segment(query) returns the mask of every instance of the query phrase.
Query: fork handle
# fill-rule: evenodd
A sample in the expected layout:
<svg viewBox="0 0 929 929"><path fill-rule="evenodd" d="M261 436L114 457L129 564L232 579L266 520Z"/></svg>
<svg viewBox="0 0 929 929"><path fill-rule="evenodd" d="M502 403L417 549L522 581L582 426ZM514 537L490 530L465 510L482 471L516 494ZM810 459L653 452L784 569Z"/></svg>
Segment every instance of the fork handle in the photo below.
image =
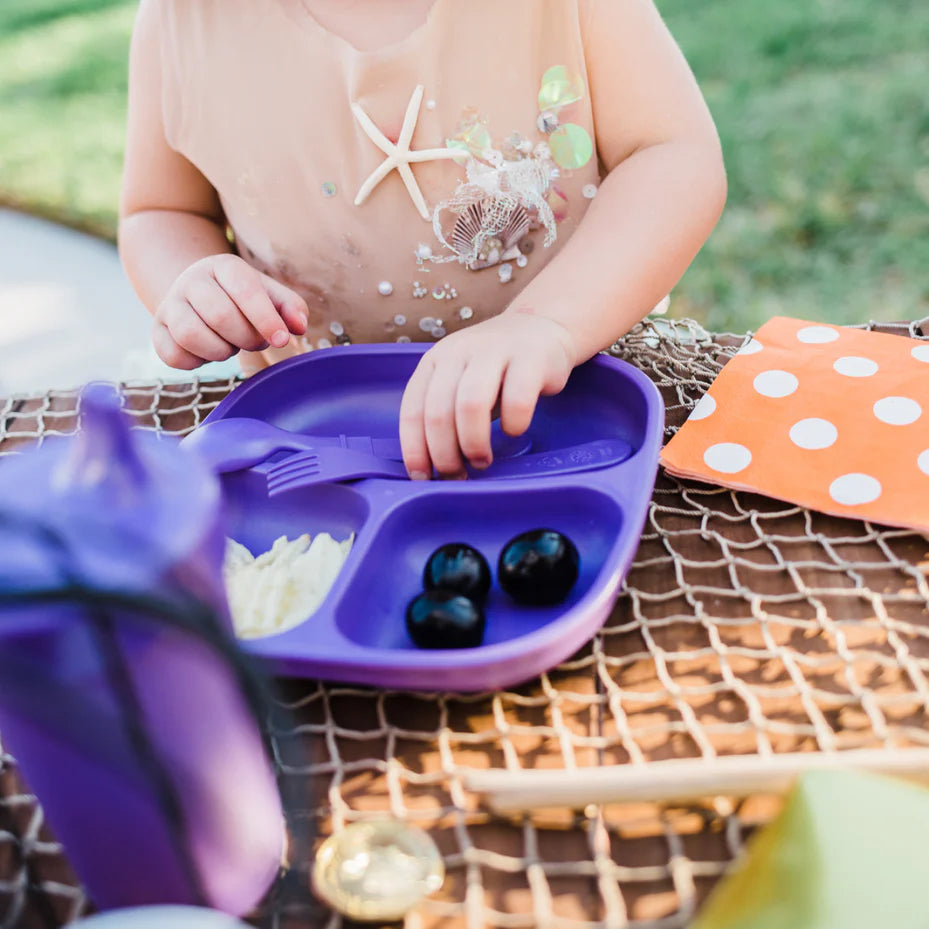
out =
<svg viewBox="0 0 929 929"><path fill-rule="evenodd" d="M366 465L361 465L340 470L336 480L340 482L364 478L399 478L408 479L408 474L404 463L386 460Z"/></svg>
<svg viewBox="0 0 929 929"><path fill-rule="evenodd" d="M530 454L493 464L483 471L469 469L469 477L481 479L505 479L537 476L541 477L567 474L603 468L622 462L631 456L634 450L630 444L621 439L616 438L590 441L561 450Z"/></svg>

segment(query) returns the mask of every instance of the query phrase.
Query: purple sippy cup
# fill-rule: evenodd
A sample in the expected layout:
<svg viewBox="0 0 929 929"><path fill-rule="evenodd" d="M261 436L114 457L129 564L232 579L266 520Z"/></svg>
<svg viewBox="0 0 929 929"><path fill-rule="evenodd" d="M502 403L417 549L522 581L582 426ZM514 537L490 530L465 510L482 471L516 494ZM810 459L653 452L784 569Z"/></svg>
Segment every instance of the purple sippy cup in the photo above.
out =
<svg viewBox="0 0 929 929"><path fill-rule="evenodd" d="M264 712L263 689L233 640L221 573L224 542L219 485L213 475L172 440L129 428L113 388L91 384L82 395L83 428L76 436L48 439L42 447L0 462L0 734L44 808L46 816L95 905L101 909L159 904L200 905L240 915L254 908L279 872L286 837L280 796L259 723Z"/></svg>

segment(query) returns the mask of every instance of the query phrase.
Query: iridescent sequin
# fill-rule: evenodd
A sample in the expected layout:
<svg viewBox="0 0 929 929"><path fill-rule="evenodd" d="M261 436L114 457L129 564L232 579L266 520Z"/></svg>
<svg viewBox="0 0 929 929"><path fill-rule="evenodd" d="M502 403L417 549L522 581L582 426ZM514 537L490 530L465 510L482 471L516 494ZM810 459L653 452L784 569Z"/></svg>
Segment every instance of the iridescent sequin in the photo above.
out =
<svg viewBox="0 0 929 929"><path fill-rule="evenodd" d="M419 329L424 332L431 332L432 330L437 324L436 320L432 317L427 317L422 318L419 322Z"/></svg>
<svg viewBox="0 0 929 929"><path fill-rule="evenodd" d="M337 321L330 322L329 330L334 336L338 337L344 334L344 328L341 323Z"/></svg>
<svg viewBox="0 0 929 929"><path fill-rule="evenodd" d="M474 110L470 109L464 114L455 136L446 140L447 147L479 158L483 156L484 152L492 147L492 142L490 134L485 123Z"/></svg>
<svg viewBox="0 0 929 929"><path fill-rule="evenodd" d="M508 283L512 278L513 270L512 265L506 263L499 265L498 272L499 278L501 283Z"/></svg>
<svg viewBox="0 0 929 929"><path fill-rule="evenodd" d="M431 335L436 338L440 338L444 336L446 332L445 328L441 326L435 326L431 331Z"/></svg>
<svg viewBox="0 0 929 929"><path fill-rule="evenodd" d="M585 184L582 189L582 194L585 198L589 199L593 199L597 195L598 189L595 184Z"/></svg>
<svg viewBox="0 0 929 929"><path fill-rule="evenodd" d="M558 109L578 101L584 96L585 86L582 77L577 72L570 72L565 65L556 65L549 68L542 77L538 97L539 110Z"/></svg>
<svg viewBox="0 0 929 929"><path fill-rule="evenodd" d="M591 137L584 128L572 123L568 123L559 127L552 132L548 140L553 160L560 166L569 170L579 169L588 163L593 154L593 143Z"/></svg>
<svg viewBox="0 0 929 929"><path fill-rule="evenodd" d="M317 345L318 349L324 349L332 347L332 342L327 338L323 337L318 340Z"/></svg>
<svg viewBox="0 0 929 929"><path fill-rule="evenodd" d="M399 327L406 325L407 320L405 315L401 314L397 314L393 319L394 324Z"/></svg>
<svg viewBox="0 0 929 929"><path fill-rule="evenodd" d="M321 191L324 197L330 198L335 196L337 192L337 186L332 182L328 181L321 184Z"/></svg>
<svg viewBox="0 0 929 929"><path fill-rule="evenodd" d="M528 259L525 254L520 254L515 260L516 265L520 268L526 267L528 263Z"/></svg>
<svg viewBox="0 0 929 929"><path fill-rule="evenodd" d="M411 338L406 335L401 335L396 338L397 343L405 344L411 342Z"/></svg>
<svg viewBox="0 0 929 929"><path fill-rule="evenodd" d="M458 316L460 320L467 321L473 317L473 309L469 306L462 306L458 311Z"/></svg>

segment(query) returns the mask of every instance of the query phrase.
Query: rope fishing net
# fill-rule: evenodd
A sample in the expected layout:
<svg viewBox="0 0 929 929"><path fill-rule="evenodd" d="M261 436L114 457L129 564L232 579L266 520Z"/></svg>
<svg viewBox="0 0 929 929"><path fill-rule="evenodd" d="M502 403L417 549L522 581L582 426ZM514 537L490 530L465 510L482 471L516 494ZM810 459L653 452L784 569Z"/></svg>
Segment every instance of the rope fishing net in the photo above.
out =
<svg viewBox="0 0 929 929"><path fill-rule="evenodd" d="M400 693L300 680L279 681L280 720L270 734L292 836L286 871L251 921L269 929L339 925L339 919L313 900L308 887L314 840L352 822L388 813L430 831L448 868L445 886L407 918L409 928L433 926L669 929L685 926L753 829L778 809L778 798L767 796L689 803L590 804L579 813L556 808L509 816L496 814L464 783L467 770L571 770L610 765L650 765L676 758L715 759L724 756L918 747L929 745L929 540L919 533L824 515L758 495L677 479L660 471L640 546L615 608L603 629L569 661L521 687L485 694ZM58 926L90 909L9 753L0 754L0 929ZM655 320L639 326L610 350L648 373L664 395L668 439L748 336L713 335L691 320ZM196 382L186 385L122 385L125 408L138 426L179 437L198 426L236 382ZM73 432L78 422L77 391L0 399L0 458L44 437ZM919 322L867 327L927 339Z"/></svg>

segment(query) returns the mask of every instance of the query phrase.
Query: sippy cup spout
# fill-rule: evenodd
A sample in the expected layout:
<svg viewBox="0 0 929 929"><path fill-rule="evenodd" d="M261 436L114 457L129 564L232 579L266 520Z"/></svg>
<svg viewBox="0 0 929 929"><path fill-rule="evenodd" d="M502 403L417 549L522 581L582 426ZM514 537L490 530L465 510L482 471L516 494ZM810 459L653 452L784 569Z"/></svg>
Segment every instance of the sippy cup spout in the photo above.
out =
<svg viewBox="0 0 929 929"><path fill-rule="evenodd" d="M103 383L91 383L85 387L81 394L82 427L52 475L52 490L59 494L67 494L80 489L86 490L106 486L110 492L125 500L138 495L148 483L147 467L133 439L126 416L122 411L118 394L113 386Z"/></svg>

